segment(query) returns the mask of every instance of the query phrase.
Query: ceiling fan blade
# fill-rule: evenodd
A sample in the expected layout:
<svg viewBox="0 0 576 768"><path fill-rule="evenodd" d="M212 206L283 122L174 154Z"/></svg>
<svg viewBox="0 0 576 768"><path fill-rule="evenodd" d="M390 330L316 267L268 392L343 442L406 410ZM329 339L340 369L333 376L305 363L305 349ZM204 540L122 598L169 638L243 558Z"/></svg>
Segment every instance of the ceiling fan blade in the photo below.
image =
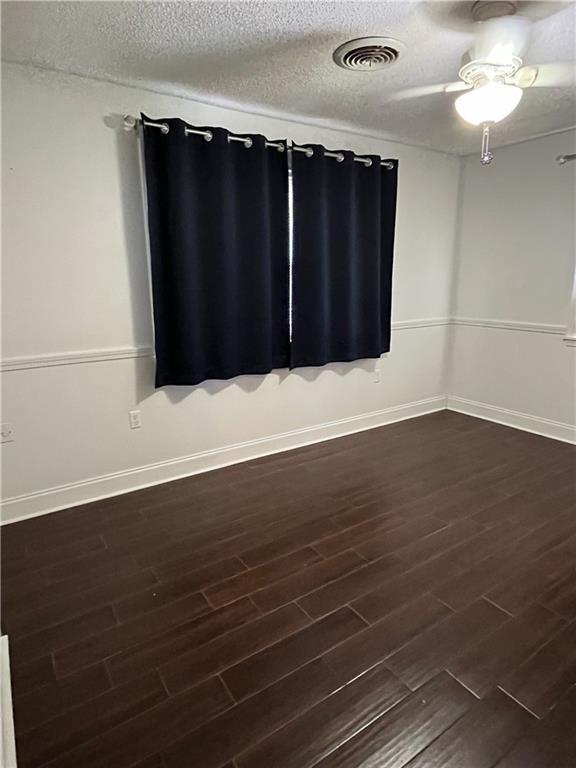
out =
<svg viewBox="0 0 576 768"><path fill-rule="evenodd" d="M533 66L526 66L521 68L516 74L513 79L513 83L523 88L532 87L553 87L572 86L576 84L576 62L556 62Z"/></svg>
<svg viewBox="0 0 576 768"><path fill-rule="evenodd" d="M462 81L455 81L457 82L436 84L425 86L419 86L410 88L402 89L390 95L387 101L399 101L437 94L456 92L468 89L472 87Z"/></svg>

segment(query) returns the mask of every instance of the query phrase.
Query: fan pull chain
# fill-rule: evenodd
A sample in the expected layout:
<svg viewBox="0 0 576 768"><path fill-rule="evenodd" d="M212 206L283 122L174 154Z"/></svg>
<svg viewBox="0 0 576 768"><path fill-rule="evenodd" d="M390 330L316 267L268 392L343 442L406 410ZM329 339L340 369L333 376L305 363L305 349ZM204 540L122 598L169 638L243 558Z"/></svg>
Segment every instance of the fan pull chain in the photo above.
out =
<svg viewBox="0 0 576 768"><path fill-rule="evenodd" d="M480 161L482 165L489 165L492 161L493 157L493 153L489 150L490 130L490 124L486 122L483 126L482 139Z"/></svg>

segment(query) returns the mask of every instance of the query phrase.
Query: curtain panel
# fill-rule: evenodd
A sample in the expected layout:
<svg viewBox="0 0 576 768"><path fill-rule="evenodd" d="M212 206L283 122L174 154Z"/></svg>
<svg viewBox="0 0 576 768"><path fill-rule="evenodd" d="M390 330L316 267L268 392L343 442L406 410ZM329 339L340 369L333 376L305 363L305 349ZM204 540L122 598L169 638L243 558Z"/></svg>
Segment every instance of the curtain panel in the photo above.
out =
<svg viewBox="0 0 576 768"><path fill-rule="evenodd" d="M210 142L200 135L185 132L186 124L178 119L161 120L170 128L166 133L154 127L143 127L151 264L156 358L156 386L197 384L208 379L227 379L244 374L261 374L289 366L289 297L287 155L285 144L283 152L267 147L264 136L250 134L251 146L229 139L229 132L220 128L199 128L212 134Z"/></svg>
<svg viewBox="0 0 576 768"><path fill-rule="evenodd" d="M398 163L394 160L391 170L382 165L378 156L366 156L372 162L369 166L347 151L339 152L341 160L325 155L325 147L307 144L308 152L292 151L293 219L293 281L291 367L318 366L331 362L380 357L390 346L391 301Z"/></svg>

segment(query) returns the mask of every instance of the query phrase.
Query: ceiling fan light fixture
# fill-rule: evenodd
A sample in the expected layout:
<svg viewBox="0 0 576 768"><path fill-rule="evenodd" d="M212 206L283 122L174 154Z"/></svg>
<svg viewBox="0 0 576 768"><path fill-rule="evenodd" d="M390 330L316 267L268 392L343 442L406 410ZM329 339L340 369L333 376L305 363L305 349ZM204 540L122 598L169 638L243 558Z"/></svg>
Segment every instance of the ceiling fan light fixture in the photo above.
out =
<svg viewBox="0 0 576 768"><path fill-rule="evenodd" d="M497 123L509 116L519 104L523 94L522 87L496 82L490 82L466 92L455 100L455 108L459 115L467 122L475 126L487 123Z"/></svg>

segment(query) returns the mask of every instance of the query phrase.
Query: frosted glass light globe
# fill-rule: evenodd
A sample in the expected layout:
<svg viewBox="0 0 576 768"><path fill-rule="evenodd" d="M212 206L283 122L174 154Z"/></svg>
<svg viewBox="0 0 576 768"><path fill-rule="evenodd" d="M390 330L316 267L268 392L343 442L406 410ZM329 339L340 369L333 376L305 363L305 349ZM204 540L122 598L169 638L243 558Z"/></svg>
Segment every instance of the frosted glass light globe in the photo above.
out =
<svg viewBox="0 0 576 768"><path fill-rule="evenodd" d="M492 82L467 92L456 99L455 107L459 115L468 123L477 126L483 123L495 123L504 119L518 106L523 94L522 87Z"/></svg>

